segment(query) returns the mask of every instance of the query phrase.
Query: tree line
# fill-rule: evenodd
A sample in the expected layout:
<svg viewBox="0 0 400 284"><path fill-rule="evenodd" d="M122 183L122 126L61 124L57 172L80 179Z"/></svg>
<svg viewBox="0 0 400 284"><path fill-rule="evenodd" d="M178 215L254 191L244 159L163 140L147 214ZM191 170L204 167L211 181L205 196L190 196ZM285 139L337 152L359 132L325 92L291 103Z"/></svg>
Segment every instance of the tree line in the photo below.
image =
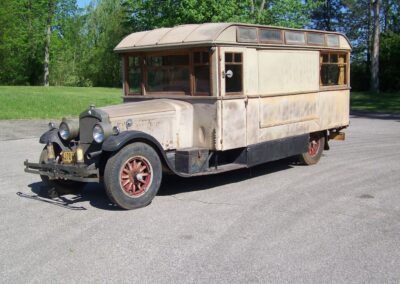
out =
<svg viewBox="0 0 400 284"><path fill-rule="evenodd" d="M298 28L313 28L321 30L344 32L352 42L352 89L362 90L387 91L400 90L400 2L396 0L318 0L314 1L294 0L151 0L92 0L86 8L79 8L76 0L1 0L0 5L0 84L15 85L111 86L121 86L120 59L112 50L124 36L132 32L189 23L220 22L237 22L262 24Z"/></svg>

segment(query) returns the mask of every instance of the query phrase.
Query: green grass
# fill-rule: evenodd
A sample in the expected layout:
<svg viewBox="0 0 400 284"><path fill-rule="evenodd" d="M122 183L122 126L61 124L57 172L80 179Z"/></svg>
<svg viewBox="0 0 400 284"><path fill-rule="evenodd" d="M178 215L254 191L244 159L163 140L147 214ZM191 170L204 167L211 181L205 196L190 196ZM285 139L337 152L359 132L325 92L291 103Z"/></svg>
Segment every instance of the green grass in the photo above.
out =
<svg viewBox="0 0 400 284"><path fill-rule="evenodd" d="M351 92L350 98L351 104L351 109L355 111L375 112L390 113L400 113L400 92L396 93L381 93L359 92Z"/></svg>
<svg viewBox="0 0 400 284"><path fill-rule="evenodd" d="M14 86L0 86L0 119L40 119L53 118L60 119L65 116L68 117L78 116L83 111L88 108L89 104L94 104L98 107L114 104L122 103L122 90L117 88L91 88L69 87L36 87Z"/></svg>
<svg viewBox="0 0 400 284"><path fill-rule="evenodd" d="M91 88L69 87L48 87L0 86L0 119L60 119L65 116L70 117L77 116L91 104L95 104L98 107L114 104L122 103L122 90L117 88ZM357 111L379 112L400 113L400 93L382 93L378 94L365 92L351 92L351 109Z"/></svg>

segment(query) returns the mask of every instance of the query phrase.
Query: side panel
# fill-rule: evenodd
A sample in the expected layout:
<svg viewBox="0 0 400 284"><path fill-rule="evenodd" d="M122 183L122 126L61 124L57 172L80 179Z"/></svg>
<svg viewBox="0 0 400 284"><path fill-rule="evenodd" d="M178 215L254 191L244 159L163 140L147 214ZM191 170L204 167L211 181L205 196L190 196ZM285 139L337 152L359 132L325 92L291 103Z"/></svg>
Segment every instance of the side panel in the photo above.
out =
<svg viewBox="0 0 400 284"><path fill-rule="evenodd" d="M259 79L258 60L258 51L254 48L247 48L244 55L243 69L244 73L244 91L246 95L254 95L258 94Z"/></svg>
<svg viewBox="0 0 400 284"><path fill-rule="evenodd" d="M255 144L260 142L259 139L259 112L260 108L259 106L260 102L260 98L258 96L256 97L248 97L247 106L247 145Z"/></svg>
<svg viewBox="0 0 400 284"><path fill-rule="evenodd" d="M319 124L321 129L326 129L349 125L350 99L350 90L339 90L337 91L331 91L321 92L318 94L317 107L319 120Z"/></svg>
<svg viewBox="0 0 400 284"><path fill-rule="evenodd" d="M259 125L259 141L271 140L291 136L298 135L315 131L319 129L319 119L317 111L317 105L318 93L313 93L309 94L304 94L285 96L270 97L260 98Z"/></svg>
<svg viewBox="0 0 400 284"><path fill-rule="evenodd" d="M349 90L333 91L320 91L319 80L319 51L260 50L258 54L259 62L259 98L250 95L248 107L248 144L272 140L348 125L349 121ZM256 108L256 100L258 100L258 136L255 140L250 134L254 128Z"/></svg>
<svg viewBox="0 0 400 284"><path fill-rule="evenodd" d="M281 94L295 92L303 92L318 91L319 87L319 51L302 51L280 50L259 50L258 52L259 66L259 95L266 95Z"/></svg>
<svg viewBox="0 0 400 284"><path fill-rule="evenodd" d="M222 150L225 150L242 147L246 146L246 108L244 99L236 99L234 100L222 100L222 135L223 133L222 142Z"/></svg>
<svg viewBox="0 0 400 284"><path fill-rule="evenodd" d="M247 166L251 167L260 164L271 161L273 161L302 153L307 152L308 146L309 134L299 135L300 136L288 137L284 138L260 143L249 146L246 151L247 155Z"/></svg>
<svg viewBox="0 0 400 284"><path fill-rule="evenodd" d="M192 147L198 148L215 149L217 141L217 134L218 130L217 121L217 100L206 100L193 100L189 102L193 104L193 143ZM189 134L186 129L182 129L182 133L186 133Z"/></svg>

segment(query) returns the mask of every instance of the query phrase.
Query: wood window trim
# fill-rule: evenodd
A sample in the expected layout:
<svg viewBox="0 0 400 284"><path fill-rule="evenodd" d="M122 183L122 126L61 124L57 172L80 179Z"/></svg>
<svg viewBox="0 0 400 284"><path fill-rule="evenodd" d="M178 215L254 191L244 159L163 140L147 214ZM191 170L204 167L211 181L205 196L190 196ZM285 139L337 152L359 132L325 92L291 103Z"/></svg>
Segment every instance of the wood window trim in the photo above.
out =
<svg viewBox="0 0 400 284"><path fill-rule="evenodd" d="M212 63L212 53L208 52L208 50L202 49L195 49L192 51L192 55L193 63L192 61L193 81L193 93L192 91L193 96L211 96L212 92L213 79L212 76L212 67L211 69ZM196 86L194 70L196 66L208 66L209 70L209 92L196 92ZM198 63L194 63L194 53L197 52L207 52L208 56L208 63L201 63L203 62Z"/></svg>
<svg viewBox="0 0 400 284"><path fill-rule="evenodd" d="M123 55L124 67L123 65L124 79L124 83L123 81L124 87L124 95L127 96L135 96L142 95L144 91L143 88L143 65L142 58L139 54L135 53L135 54L128 53ZM129 77L129 57L138 57L139 59L139 66L142 78L139 88L141 92L130 92Z"/></svg>
<svg viewBox="0 0 400 284"><path fill-rule="evenodd" d="M339 35L335 34L325 34L325 38L326 44L325 46L329 48L335 48L340 47L340 39ZM337 44L333 45L329 45L328 42L328 37L334 37L332 36L336 36L338 40Z"/></svg>
<svg viewBox="0 0 400 284"><path fill-rule="evenodd" d="M323 50L325 51L320 51L319 58L319 80L320 90L332 90L339 89L337 90L347 89L349 88L350 78L350 54L349 52L337 51L327 51ZM344 78L345 82L344 84L332 85L324 85L322 84L321 71L321 67L324 65L334 64L336 63L326 62L322 62L321 58L323 54L327 54L329 59L332 54L338 55L338 60L340 55L344 56L344 57L346 61L344 63L340 64L345 66L345 71ZM338 61L337 65L340 65Z"/></svg>
<svg viewBox="0 0 400 284"><path fill-rule="evenodd" d="M267 43L274 44L284 44L285 40L284 39L284 35L283 30L275 29L264 28L260 28L258 33L259 39L259 43L264 43L269 44ZM260 34L262 30L273 31L279 31L280 35L280 40L263 40L260 38Z"/></svg>
<svg viewBox="0 0 400 284"><path fill-rule="evenodd" d="M306 45L314 46L323 47L327 46L327 42L326 37L323 33L315 32L307 32L306 35ZM319 44L311 43L309 41L309 34L317 34L322 35L322 36L324 40L323 44Z"/></svg>
<svg viewBox="0 0 400 284"><path fill-rule="evenodd" d="M124 80L123 85L124 91L124 95L126 96L130 94L129 83L129 54L128 56L127 54L123 56L123 67L124 77L123 75Z"/></svg>
<svg viewBox="0 0 400 284"><path fill-rule="evenodd" d="M250 44L254 43L258 43L259 41L259 28L255 27L247 26L236 27L236 41L240 43ZM256 33L256 37L255 40L240 40L240 30L243 29L255 29Z"/></svg>
<svg viewBox="0 0 400 284"><path fill-rule="evenodd" d="M160 51L145 53L127 53L123 55L124 66L123 70L124 74L124 82L123 82L125 90L124 95L127 96L160 95L173 96L212 96L212 88L213 84L212 71L212 53L210 53L208 48L196 48L192 49L172 50L164 51ZM167 56L171 55L189 55L189 65L177 65L180 66L189 66L189 86L190 90L189 92L179 91L164 91L166 92L154 91L152 92L148 91L148 71L149 67L145 63L145 58L151 56ZM209 76L210 84L210 88L209 92L195 92L195 84L194 67L193 56L194 52L207 52L209 57L209 62L208 62L210 77ZM139 58L141 75L142 77L140 89L140 93L131 93L129 87L129 57L134 56L140 57Z"/></svg>
<svg viewBox="0 0 400 284"><path fill-rule="evenodd" d="M303 46L307 45L306 32L302 31L285 30L284 33L284 40L286 45L294 45ZM293 42L288 42L287 35L289 33L293 33L293 34L297 33L298 34L302 34L303 36L304 41L300 42L292 41Z"/></svg>
<svg viewBox="0 0 400 284"><path fill-rule="evenodd" d="M225 52L224 53L224 64L225 64L224 68L225 72L226 72L225 68L227 64L226 60L225 62L225 57L226 53L230 53L232 54L233 62L228 62L229 65L240 65L241 67L242 78L241 83L241 89L243 89L239 92L227 92L226 89L226 78L224 78L225 80L225 95L228 96L240 96L244 94L244 78L243 57L243 52L227 51ZM234 55L235 54L241 54L241 62L235 62Z"/></svg>

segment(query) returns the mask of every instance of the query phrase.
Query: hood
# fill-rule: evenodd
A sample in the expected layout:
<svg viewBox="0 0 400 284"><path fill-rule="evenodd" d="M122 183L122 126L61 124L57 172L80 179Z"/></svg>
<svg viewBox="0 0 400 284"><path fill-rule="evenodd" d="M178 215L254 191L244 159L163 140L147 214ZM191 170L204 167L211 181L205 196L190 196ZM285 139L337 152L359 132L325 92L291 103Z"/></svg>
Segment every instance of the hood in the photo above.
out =
<svg viewBox="0 0 400 284"><path fill-rule="evenodd" d="M139 102L126 103L117 105L110 106L99 108L101 110L107 113L110 120L114 120L119 118L130 117L140 115L161 114L161 113L182 111L192 109L192 105L186 102L176 100L168 99L154 99L156 100L151 100Z"/></svg>

